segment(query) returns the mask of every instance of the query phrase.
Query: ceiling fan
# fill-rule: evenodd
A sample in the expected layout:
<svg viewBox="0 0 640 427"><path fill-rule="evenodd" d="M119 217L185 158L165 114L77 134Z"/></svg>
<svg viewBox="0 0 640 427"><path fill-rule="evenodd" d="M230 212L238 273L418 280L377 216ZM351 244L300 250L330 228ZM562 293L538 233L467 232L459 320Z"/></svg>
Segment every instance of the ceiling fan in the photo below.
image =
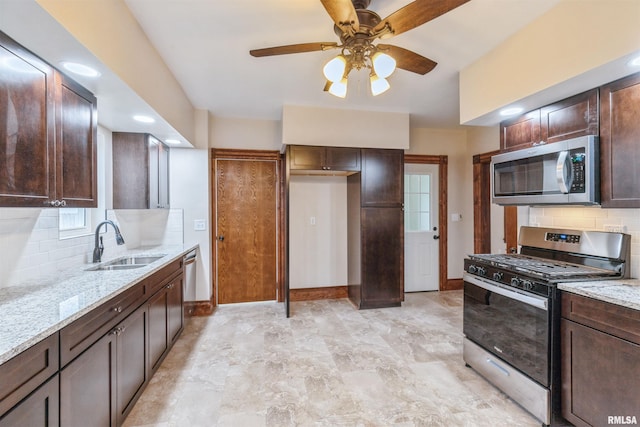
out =
<svg viewBox="0 0 640 427"><path fill-rule="evenodd" d="M252 56L259 57L337 49L341 49L341 53L326 64L322 71L327 79L325 90L339 97L345 97L347 88L347 76L352 69L370 68L370 82L373 95L377 95L387 90L390 86L386 78L397 68L423 75L433 70L437 63L412 51L397 46L386 44L372 44L377 38L386 39L410 30L440 16L470 0L415 0L383 19L376 13L367 9L371 0L320 0L335 24L334 29L340 40L340 44L333 42L321 42L297 44L250 50Z"/></svg>

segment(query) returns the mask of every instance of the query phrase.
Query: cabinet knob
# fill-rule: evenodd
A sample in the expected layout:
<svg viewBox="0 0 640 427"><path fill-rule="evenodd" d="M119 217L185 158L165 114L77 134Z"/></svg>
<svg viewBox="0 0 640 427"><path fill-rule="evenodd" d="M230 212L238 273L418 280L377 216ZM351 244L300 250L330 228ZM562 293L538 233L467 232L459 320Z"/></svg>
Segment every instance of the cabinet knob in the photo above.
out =
<svg viewBox="0 0 640 427"><path fill-rule="evenodd" d="M60 206L63 207L67 205L65 204L67 204L65 200L61 200L60 202Z"/></svg>
<svg viewBox="0 0 640 427"><path fill-rule="evenodd" d="M116 307L114 307L110 310L113 312L120 313L122 312L122 307L120 306Z"/></svg>

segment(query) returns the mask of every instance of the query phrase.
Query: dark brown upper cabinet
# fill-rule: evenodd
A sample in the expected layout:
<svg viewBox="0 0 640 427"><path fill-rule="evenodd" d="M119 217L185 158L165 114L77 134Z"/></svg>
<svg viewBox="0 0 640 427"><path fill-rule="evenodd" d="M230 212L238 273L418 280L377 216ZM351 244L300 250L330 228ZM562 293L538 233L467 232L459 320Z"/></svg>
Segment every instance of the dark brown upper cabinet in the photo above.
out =
<svg viewBox="0 0 640 427"><path fill-rule="evenodd" d="M13 207L97 207L96 156L97 127L96 112L97 99L91 93L59 72L0 31L0 206Z"/></svg>
<svg viewBox="0 0 640 427"><path fill-rule="evenodd" d="M356 148L331 147L309 146L291 146L289 159L290 163L290 169L293 171L299 170L310 171L333 171L356 172L360 171L360 149Z"/></svg>
<svg viewBox="0 0 640 427"><path fill-rule="evenodd" d="M402 207L403 203L404 155L403 150L379 149L362 149L362 192L361 199L362 207Z"/></svg>
<svg viewBox="0 0 640 427"><path fill-rule="evenodd" d="M135 133L114 132L112 139L113 169L113 209L146 209L169 208L169 148L156 138L149 134Z"/></svg>
<svg viewBox="0 0 640 427"><path fill-rule="evenodd" d="M593 89L524 114L518 117L501 122L500 129L501 147L502 151L509 151L531 147L543 143L551 143L586 135L599 135L598 89Z"/></svg>
<svg viewBox="0 0 640 427"><path fill-rule="evenodd" d="M636 73L601 87L601 127L600 138L601 160L601 203L604 208L640 208L640 130L640 73Z"/></svg>

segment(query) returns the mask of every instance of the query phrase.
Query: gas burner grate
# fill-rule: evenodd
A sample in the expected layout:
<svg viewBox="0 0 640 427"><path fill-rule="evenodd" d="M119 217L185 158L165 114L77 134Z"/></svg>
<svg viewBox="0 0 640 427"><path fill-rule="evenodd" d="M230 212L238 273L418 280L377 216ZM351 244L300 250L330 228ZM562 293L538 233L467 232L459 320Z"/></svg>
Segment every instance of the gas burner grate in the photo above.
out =
<svg viewBox="0 0 640 427"><path fill-rule="evenodd" d="M487 262L495 266L535 276L549 280L584 279L589 278L589 279L612 276L617 274L611 271L592 267L535 257L519 254L475 254L468 256L474 260Z"/></svg>

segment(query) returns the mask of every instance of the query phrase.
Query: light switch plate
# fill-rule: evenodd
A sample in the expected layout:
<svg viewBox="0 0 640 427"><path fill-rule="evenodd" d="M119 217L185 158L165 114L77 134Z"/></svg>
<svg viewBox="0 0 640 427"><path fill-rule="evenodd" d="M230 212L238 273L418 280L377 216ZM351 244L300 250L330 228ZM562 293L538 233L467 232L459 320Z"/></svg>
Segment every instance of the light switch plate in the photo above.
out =
<svg viewBox="0 0 640 427"><path fill-rule="evenodd" d="M201 219L199 220L194 220L194 230L197 231L202 231L206 230L206 224L205 220Z"/></svg>

